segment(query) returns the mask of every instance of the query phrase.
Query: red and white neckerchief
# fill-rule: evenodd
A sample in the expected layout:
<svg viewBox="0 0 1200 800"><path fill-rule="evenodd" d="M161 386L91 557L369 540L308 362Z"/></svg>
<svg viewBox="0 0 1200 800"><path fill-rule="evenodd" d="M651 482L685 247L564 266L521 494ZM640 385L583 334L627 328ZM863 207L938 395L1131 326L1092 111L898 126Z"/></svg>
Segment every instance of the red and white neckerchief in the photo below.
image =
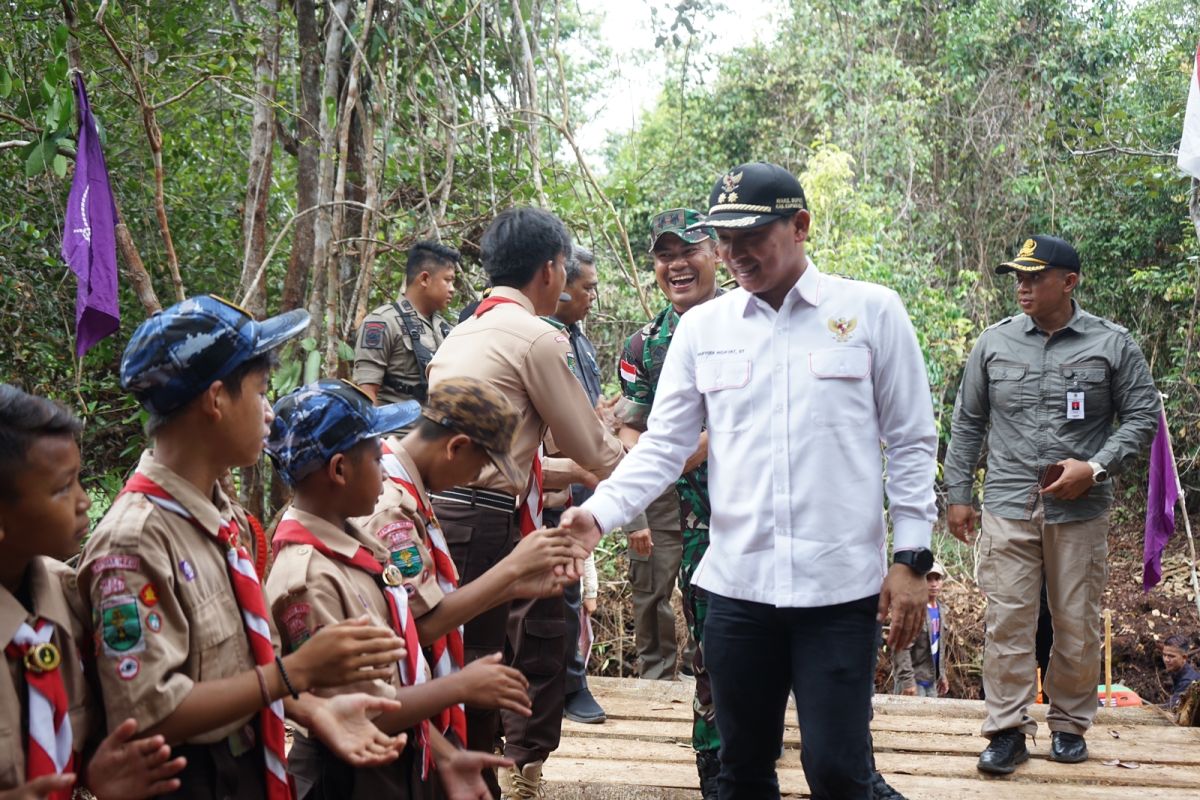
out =
<svg viewBox="0 0 1200 800"><path fill-rule="evenodd" d="M406 657L398 663L402 685L415 686L425 683L428 669L420 643L416 625L408 606L408 595L401 583L399 570L392 565L386 568L361 544L351 558L335 551L297 520L285 517L278 525L272 541L277 551L288 545L299 544L308 545L331 560L363 570L375 577L387 601L392 629L405 643ZM422 764L422 779L426 779L433 763L429 737L429 720L424 720L417 726L418 740Z"/></svg>
<svg viewBox="0 0 1200 800"><path fill-rule="evenodd" d="M52 622L38 618L33 625L23 621L5 650L6 655L23 663L28 703L28 734L26 744L26 780L75 771L75 756L73 746L73 734L68 713L69 704L61 670L61 654L51 642L55 629ZM51 800L69 800L73 790L69 788L47 795Z"/></svg>
<svg viewBox="0 0 1200 800"><path fill-rule="evenodd" d="M445 539L432 508L418 490L415 482L396 455L386 443L382 443L382 463L386 476L413 498L425 524L437 581L444 595L448 595L458 589L458 574ZM435 678L445 677L462 669L465 659L462 627L458 626L431 644L432 672ZM466 745L467 725L464 704L454 704L438 714L438 726L442 733L454 732L461 744Z"/></svg>
<svg viewBox="0 0 1200 800"><path fill-rule="evenodd" d="M162 487L141 473L135 473L120 492L143 494L152 503L189 521L200 531L214 538L224 548L230 582L243 619L244 628L257 666L274 664L275 655L264 597L253 560L239 541L236 519L223 520L215 536L208 532L194 516ZM259 720L266 770L267 800L293 800L295 793L286 766L284 712L282 700L276 700L259 712Z"/></svg>
<svg viewBox="0 0 1200 800"><path fill-rule="evenodd" d="M525 494L518 509L518 524L521 536L523 537L542 527L544 504L542 463L544 446L540 446L534 454L533 461Z"/></svg>

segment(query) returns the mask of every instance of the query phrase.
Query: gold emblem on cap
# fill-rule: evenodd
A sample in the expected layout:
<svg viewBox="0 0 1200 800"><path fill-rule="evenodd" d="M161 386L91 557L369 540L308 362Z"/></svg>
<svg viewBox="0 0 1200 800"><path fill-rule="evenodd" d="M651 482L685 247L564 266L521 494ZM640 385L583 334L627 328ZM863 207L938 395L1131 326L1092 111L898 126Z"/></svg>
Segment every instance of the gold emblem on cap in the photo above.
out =
<svg viewBox="0 0 1200 800"><path fill-rule="evenodd" d="M1018 254L1017 258L1028 258L1033 256L1036 250L1037 244L1033 239L1027 239L1023 244Z"/></svg>
<svg viewBox="0 0 1200 800"><path fill-rule="evenodd" d="M24 663L27 670L38 673L48 672L57 668L61 662L61 654L57 647L51 642L37 644L29 648L24 657Z"/></svg>
<svg viewBox="0 0 1200 800"><path fill-rule="evenodd" d="M401 585L403 577L398 567L394 564L389 564L383 569L382 577L385 584L391 587L397 587Z"/></svg>
<svg viewBox="0 0 1200 800"><path fill-rule="evenodd" d="M736 203L738 198L736 190L744 175L744 171L735 174L731 173L726 174L722 179L722 186L723 190L717 199L720 204L728 203Z"/></svg>

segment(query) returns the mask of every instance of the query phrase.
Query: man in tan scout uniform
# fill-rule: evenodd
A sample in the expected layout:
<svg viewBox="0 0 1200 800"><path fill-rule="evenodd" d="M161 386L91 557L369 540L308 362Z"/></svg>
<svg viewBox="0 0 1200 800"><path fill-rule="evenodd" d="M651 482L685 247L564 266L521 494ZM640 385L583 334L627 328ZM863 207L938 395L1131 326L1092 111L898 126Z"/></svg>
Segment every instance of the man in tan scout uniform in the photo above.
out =
<svg viewBox="0 0 1200 800"><path fill-rule="evenodd" d="M393 403L413 399L423 403L427 392L426 371L433 356L452 327L441 315L453 297L456 268L461 259L458 251L435 242L421 241L413 245L408 254L405 293L399 300L377 307L362 321L356 346L353 379L376 403Z"/></svg>
<svg viewBox="0 0 1200 800"><path fill-rule="evenodd" d="M481 238L482 264L495 288L473 316L454 329L432 361L429 374L431 388L452 377L472 374L498 387L522 416L511 455L522 473L510 479L490 467L473 483L434 494L434 506L464 585L470 582L510 552L520 534L515 508L526 495L536 455L548 428L560 452L600 478L609 474L624 453L621 444L605 430L572 370L569 338L537 316L553 314L565 283L564 262L572 247L563 223L550 212L533 208L511 208L498 215ZM517 762L518 770L501 773L506 798L535 797L545 757L557 747L563 714L566 644L563 601L554 599L532 605L523 619L513 622L519 636L511 642L515 662L530 681L535 702L532 718L504 713L505 754ZM464 636L468 660L505 647L508 604L504 604L466 624ZM468 733L471 749L487 749L495 744L496 717L468 709ZM541 685L557 687L557 691L540 690ZM540 501L539 480L533 495Z"/></svg>
<svg viewBox="0 0 1200 800"><path fill-rule="evenodd" d="M947 517L951 533L964 541L972 540L978 516L972 504L974 476L985 433L988 447L978 584L987 597L984 679L988 714L981 733L991 741L978 760L978 770L1005 775L1029 758L1024 737L1037 729L1027 710L1035 694L1035 637L1043 576L1053 623L1053 646L1044 685L1050 699L1051 760L1073 764L1088 758L1084 735L1094 720L1100 659L1100 599L1106 583L1108 510L1114 492L1108 478L1149 443L1156 429L1160 402L1142 352L1124 327L1084 312L1072 298L1082 270L1076 249L1060 238L1039 235L1026 240L1016 258L995 268L997 273L1016 272L1016 296L1022 313L992 325L981 334L968 359L956 403L944 471L949 503Z"/></svg>

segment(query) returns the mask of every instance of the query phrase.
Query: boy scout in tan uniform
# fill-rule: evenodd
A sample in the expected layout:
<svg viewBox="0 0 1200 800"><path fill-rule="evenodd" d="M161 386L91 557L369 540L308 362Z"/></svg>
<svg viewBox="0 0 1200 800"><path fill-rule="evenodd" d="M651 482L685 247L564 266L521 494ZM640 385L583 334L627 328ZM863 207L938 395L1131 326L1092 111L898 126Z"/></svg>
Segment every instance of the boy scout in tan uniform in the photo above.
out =
<svg viewBox="0 0 1200 800"><path fill-rule="evenodd" d="M355 769L303 735L297 735L290 766L302 797L427 797L437 786L430 773L434 761L448 792L463 773L483 791L480 768L508 763L487 753L460 753L442 737L442 724L433 725L430 718L469 699L481 704L527 711L526 683L517 671L500 665L498 655L477 661L466 669L437 674L423 656L422 644L443 630L423 631L419 621L433 618L444 597L432 556L425 544L429 535L412 497L378 509L359 525L346 516L369 510L381 488L379 435L412 423L421 412L416 402L372 407L368 396L347 382L328 379L298 390L279 401L267 448L282 475L296 488L294 504L285 514L273 537L278 556L266 588L273 615L287 651L299 650L320 627L366 613L376 624L389 625L406 640L407 654L387 680L370 682L353 688L402 701L401 713L381 715L374 723L389 732L410 728L410 745L398 763L370 770ZM565 553L556 564L571 559L571 543L561 536ZM553 562L538 567L550 573ZM347 692L346 686L324 694Z"/></svg>
<svg viewBox="0 0 1200 800"><path fill-rule="evenodd" d="M180 784L172 777L184 767L181 759L172 760L161 735L130 743L136 728L133 720L124 720L105 738L103 708L94 687L94 675L85 673L85 663L91 664L91 634L73 570L60 560L77 554L80 540L87 533L90 500L78 481L82 462L75 439L82 426L66 408L0 383L0 579L0 650L6 666L0 673L0 797L89 798L93 790L108 800L147 796L173 790Z"/></svg>
<svg viewBox="0 0 1200 800"><path fill-rule="evenodd" d="M600 478L608 475L623 455L623 446L605 430L574 374L568 337L537 316L553 313L565 284L564 262L572 247L564 226L552 213L532 208L511 208L499 214L481 240L483 266L495 288L471 318L456 327L433 359L429 372L430 388L449 378L466 375L478 377L494 385L521 414L511 455L521 473L510 478L489 467L472 483L434 494L434 507L465 585L510 553L520 534L514 509L527 492L534 459L549 429L560 452ZM542 762L558 745L563 710L566 645L562 602L556 600L533 604L524 618L515 622L514 662L532 683L535 706L532 718L504 714L505 754L516 761L519 769L501 774L505 797L533 797L540 780ZM464 636L468 661L505 646L508 609L506 603L466 624ZM468 708L468 732L472 748L490 748L495 744L496 717ZM558 691L542 691L542 685L558 687Z"/></svg>
<svg viewBox="0 0 1200 800"><path fill-rule="evenodd" d="M322 632L320 644L280 660L271 648L261 589L237 532L248 530L244 513L231 502L215 480L229 468L256 460L271 412L263 400L273 348L306 329L307 312L294 312L258 323L242 310L216 298L198 296L146 319L133 335L122 360L121 382L150 413L155 450L144 452L136 472L86 544L79 571L80 592L90 606L97 631L97 668L110 724L133 716L143 731L161 733L187 759L178 796L201 798L289 798L280 701L290 693L286 712L303 725L319 725L334 746L359 746L345 729L332 730L312 713L324 705L307 690L387 673L403 645L388 629L348 625Z"/></svg>

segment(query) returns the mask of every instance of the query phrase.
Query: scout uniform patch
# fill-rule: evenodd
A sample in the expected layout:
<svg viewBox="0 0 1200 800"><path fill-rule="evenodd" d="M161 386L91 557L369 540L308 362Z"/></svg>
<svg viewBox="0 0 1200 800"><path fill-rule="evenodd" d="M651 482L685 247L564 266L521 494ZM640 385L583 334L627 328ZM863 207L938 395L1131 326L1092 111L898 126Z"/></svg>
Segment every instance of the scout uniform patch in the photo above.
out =
<svg viewBox="0 0 1200 800"><path fill-rule="evenodd" d="M181 573L186 581L190 582L194 581L196 574L194 568L188 560L184 559L179 562L179 568Z"/></svg>
<svg viewBox="0 0 1200 800"><path fill-rule="evenodd" d="M146 625L149 630L156 633L160 632L162 627L162 620L160 615L156 612L149 612L146 617Z"/></svg>
<svg viewBox="0 0 1200 800"><path fill-rule="evenodd" d="M140 671L140 663L137 657L133 656L127 656L122 658L118 661L116 669L119 676L122 680L132 680Z"/></svg>
<svg viewBox="0 0 1200 800"><path fill-rule="evenodd" d="M147 583L142 589L139 596L143 604L148 607L152 607L158 603L158 595L156 587L153 583Z"/></svg>
<svg viewBox="0 0 1200 800"><path fill-rule="evenodd" d="M101 608L101 617L102 637L105 654L112 657L144 651L145 645L136 599L128 594L109 598L103 602Z"/></svg>
<svg viewBox="0 0 1200 800"><path fill-rule="evenodd" d="M311 605L307 603L297 603L288 607L282 615L282 619L292 650L297 649L311 637L311 628L309 622Z"/></svg>
<svg viewBox="0 0 1200 800"><path fill-rule="evenodd" d="M423 561L415 536L415 525L411 520L403 519L390 523L379 530L378 536L389 551L389 559L404 578L411 578L420 574L424 566Z"/></svg>
<svg viewBox="0 0 1200 800"><path fill-rule="evenodd" d="M383 339L387 329L386 323L382 322L366 322L363 327L361 346L365 348L380 349L383 347Z"/></svg>
<svg viewBox="0 0 1200 800"><path fill-rule="evenodd" d="M576 368L576 360L574 354L568 351L565 355L567 365L570 370L574 375L579 376Z"/></svg>

